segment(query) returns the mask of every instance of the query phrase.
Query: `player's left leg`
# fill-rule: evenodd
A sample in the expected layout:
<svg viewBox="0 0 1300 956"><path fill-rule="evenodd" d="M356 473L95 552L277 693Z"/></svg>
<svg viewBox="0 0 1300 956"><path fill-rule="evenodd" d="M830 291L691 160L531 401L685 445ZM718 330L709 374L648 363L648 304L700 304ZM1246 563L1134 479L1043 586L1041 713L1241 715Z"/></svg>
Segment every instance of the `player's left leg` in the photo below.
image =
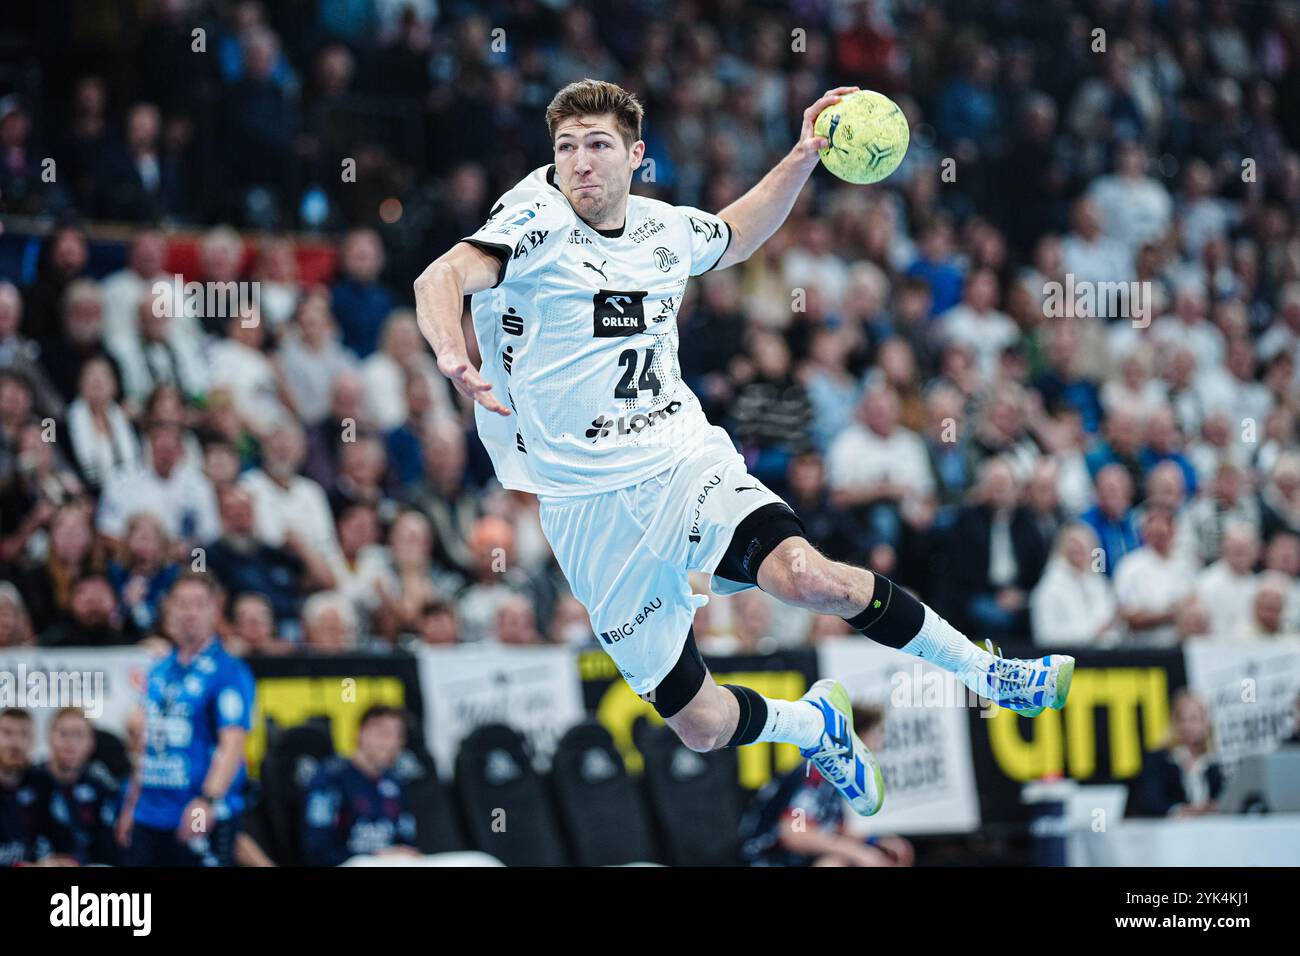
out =
<svg viewBox="0 0 1300 956"><path fill-rule="evenodd" d="M977 646L929 607L879 573L826 559L802 536L789 535L767 553L754 576L759 587L784 602L819 613L840 615L856 630L875 641L929 661L953 673L973 692L1026 716L1036 716L1049 707L1059 710L1066 704L1075 660L1067 655L1050 655L1030 660L1004 658Z"/></svg>
<svg viewBox="0 0 1300 956"><path fill-rule="evenodd" d="M884 780L874 757L853 731L851 702L844 687L832 679L817 681L801 699L795 701L766 698L746 686L716 684L700 656L693 634L689 634L676 664L652 692L644 695L688 748L701 752L762 742L793 743L833 783L860 814L874 815L884 803Z"/></svg>

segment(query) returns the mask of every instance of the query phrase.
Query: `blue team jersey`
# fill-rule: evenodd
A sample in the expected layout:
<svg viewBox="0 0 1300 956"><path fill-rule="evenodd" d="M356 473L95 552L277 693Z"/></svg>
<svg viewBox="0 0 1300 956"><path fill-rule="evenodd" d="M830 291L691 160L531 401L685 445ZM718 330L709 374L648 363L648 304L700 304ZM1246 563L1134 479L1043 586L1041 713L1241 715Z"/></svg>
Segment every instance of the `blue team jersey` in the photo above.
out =
<svg viewBox="0 0 1300 956"><path fill-rule="evenodd" d="M141 790L134 817L137 824L168 829L178 827L185 807L200 792L215 752L220 731L228 726L250 730L254 697L254 681L248 666L226 653L215 637L186 665L181 664L175 651L151 669L144 703L146 715L146 742L141 771ZM224 799L216 806L217 819L227 819L243 810L246 773L242 765Z"/></svg>
<svg viewBox="0 0 1300 956"><path fill-rule="evenodd" d="M353 856L371 854L397 844L413 846L416 840L416 824L405 789L390 770L377 778L367 777L350 760L334 757L324 763L308 786L304 802L303 853L306 864L316 866L337 866Z"/></svg>

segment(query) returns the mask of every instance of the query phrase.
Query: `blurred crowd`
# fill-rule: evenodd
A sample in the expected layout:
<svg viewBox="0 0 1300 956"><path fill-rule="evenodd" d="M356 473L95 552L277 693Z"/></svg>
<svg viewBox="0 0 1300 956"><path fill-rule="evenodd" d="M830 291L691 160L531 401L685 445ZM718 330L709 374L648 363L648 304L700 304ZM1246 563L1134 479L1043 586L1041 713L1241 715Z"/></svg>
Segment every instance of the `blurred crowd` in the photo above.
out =
<svg viewBox="0 0 1300 956"><path fill-rule="evenodd" d="M465 404L439 375L410 309L414 275L484 220L495 197L551 155L541 112L559 86L587 75L621 82L643 100L649 166L634 177L635 192L717 211L741 194L792 145L803 109L826 89L847 82L894 96L911 122L912 144L902 168L881 187L853 187L817 171L783 228L746 264L693 282L680 313L682 375L745 455L752 472L788 499L823 552L888 573L974 637L1153 648L1207 635L1246 639L1300 631L1300 15L1295 3L1162 2L644 2L382 0L207 3L160 0L111 22L87 4L30 4L14 31L30 30L32 67L0 92L0 198L7 213L43 216L54 225L0 271L0 646L166 642L166 590L183 570L210 571L226 592L221 632L234 654L473 642L590 644L592 629L549 554L532 496L500 489ZM802 646L848 628L751 593L713 600L696 615L700 646L718 653ZM191 303L156 307L175 228L201 230L195 281L257 281L259 295L225 316ZM294 235L315 230L336 245L337 269L324 282L302 280ZM99 269L97 221L132 223L120 269ZM1139 283L1122 307L1072 294L1112 283ZM42 182L43 158L56 159L57 181Z"/></svg>

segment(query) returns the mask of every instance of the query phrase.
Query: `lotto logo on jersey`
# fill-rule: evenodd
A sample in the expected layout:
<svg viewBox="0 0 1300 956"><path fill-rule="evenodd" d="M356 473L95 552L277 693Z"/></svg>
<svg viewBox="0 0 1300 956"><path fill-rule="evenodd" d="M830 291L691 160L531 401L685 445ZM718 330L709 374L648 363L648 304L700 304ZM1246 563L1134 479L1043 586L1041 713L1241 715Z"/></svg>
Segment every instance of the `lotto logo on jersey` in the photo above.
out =
<svg viewBox="0 0 1300 956"><path fill-rule="evenodd" d="M645 291L618 291L601 289L593 297L593 337L625 337L644 332L646 328L644 305Z"/></svg>
<svg viewBox="0 0 1300 956"><path fill-rule="evenodd" d="M592 425L584 434L594 445L612 433L621 436L638 433L675 414L680 409L682 402L675 400L662 408L652 410L647 413L638 413L628 416L613 417L602 415L592 421Z"/></svg>

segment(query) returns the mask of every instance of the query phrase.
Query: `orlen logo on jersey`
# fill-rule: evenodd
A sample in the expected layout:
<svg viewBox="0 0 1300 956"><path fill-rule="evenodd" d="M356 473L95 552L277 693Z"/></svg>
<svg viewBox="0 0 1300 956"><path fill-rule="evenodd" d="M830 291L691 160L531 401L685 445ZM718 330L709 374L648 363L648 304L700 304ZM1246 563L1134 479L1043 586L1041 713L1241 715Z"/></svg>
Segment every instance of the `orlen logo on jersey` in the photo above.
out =
<svg viewBox="0 0 1300 956"><path fill-rule="evenodd" d="M644 622L655 611L662 607L662 598L657 597L645 605L642 609L633 619L614 630L601 632L600 637L607 644L611 644L632 636L637 626Z"/></svg>
<svg viewBox="0 0 1300 956"><path fill-rule="evenodd" d="M593 297L593 337L625 337L644 332L646 325L643 301L647 291L622 291L601 289Z"/></svg>
<svg viewBox="0 0 1300 956"><path fill-rule="evenodd" d="M605 415L598 416L584 435L595 444L612 433L621 436L637 433L675 414L680 409L682 402L674 400L662 408L652 410L647 413L639 413L629 416L621 416L616 419Z"/></svg>

